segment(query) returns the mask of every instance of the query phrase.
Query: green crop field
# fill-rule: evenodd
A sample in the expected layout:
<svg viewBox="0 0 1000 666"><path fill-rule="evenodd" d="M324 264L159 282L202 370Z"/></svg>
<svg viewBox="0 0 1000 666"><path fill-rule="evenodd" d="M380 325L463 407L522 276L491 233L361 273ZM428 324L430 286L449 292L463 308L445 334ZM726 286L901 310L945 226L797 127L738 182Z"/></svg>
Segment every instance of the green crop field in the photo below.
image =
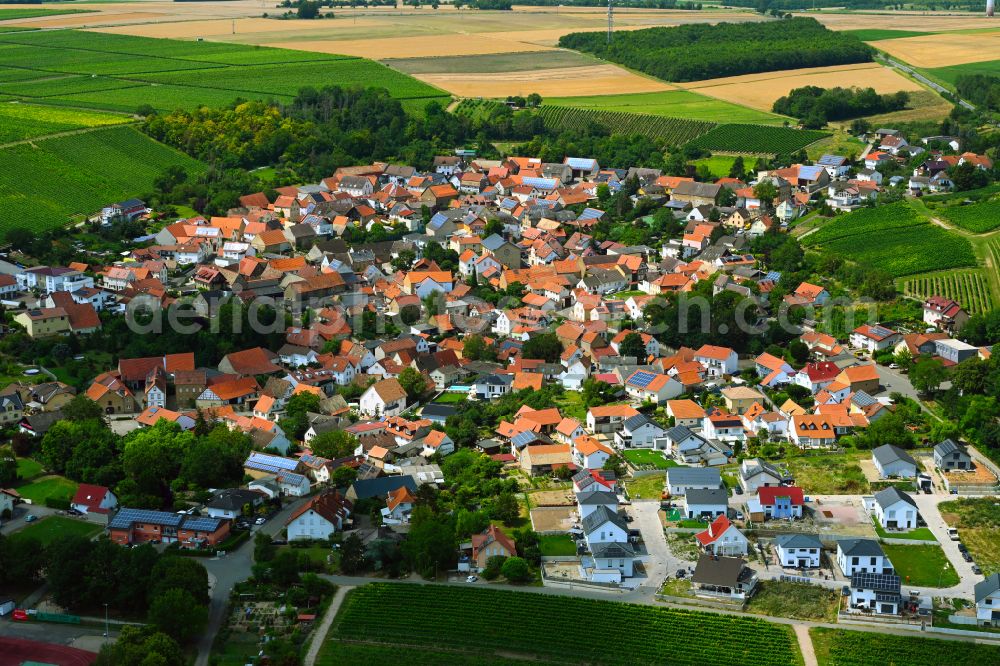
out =
<svg viewBox="0 0 1000 666"><path fill-rule="evenodd" d="M967 642L927 638L910 634L902 635L883 633L854 631L816 627L809 629L819 666L868 666L872 664L887 666L939 666L943 664L964 665L1000 663L1000 646Z"/></svg>
<svg viewBox="0 0 1000 666"><path fill-rule="evenodd" d="M57 108L25 104L5 103L0 105L0 144L83 128L119 124L130 121L126 116L72 109Z"/></svg>
<svg viewBox="0 0 1000 666"><path fill-rule="evenodd" d="M390 662L404 663L410 666L440 666L444 664L451 666L524 666L525 662L519 659L508 659L496 656L485 657L481 655L439 651L422 648L336 642L330 642L323 647L316 661L320 666L340 666L347 664L354 666L383 666ZM247 658L233 664L241 666L248 662ZM256 656L257 652L256 643L250 656Z"/></svg>
<svg viewBox="0 0 1000 666"><path fill-rule="evenodd" d="M508 53L435 57L425 57L394 59L379 59L386 65L408 74L465 73L528 71L537 70L541 61L545 69L592 66L601 62L591 57L572 51L549 51L542 53L538 52Z"/></svg>
<svg viewBox="0 0 1000 666"><path fill-rule="evenodd" d="M551 664L669 664L677 666L711 663L758 666L799 664L801 657L791 627L750 618L644 606L580 598L495 590L479 586L463 587L377 583L351 590L334 621L323 663L331 663L341 641L389 646L397 643L411 650L419 646L456 653L456 659L468 654L491 659L515 657ZM592 632L584 648L576 631L553 631L553 627L599 627L628 627L626 632ZM418 609L422 611L395 615L391 632L385 632L385 608ZM726 641L704 641L691 639L697 635L726 636Z"/></svg>
<svg viewBox="0 0 1000 666"><path fill-rule="evenodd" d="M91 10L69 9L42 9L30 8L20 9L5 8L0 10L0 21L16 20L40 17L62 15L84 13L90 13Z"/></svg>
<svg viewBox="0 0 1000 666"><path fill-rule="evenodd" d="M227 105L237 98L290 100L302 87L334 85L382 86L415 113L419 113L431 98L447 103L448 96L442 91L372 60L256 46L146 38L65 30L61 31L4 33L0 37L0 95L28 98L44 98L46 103L130 112L143 103L165 111L202 105Z"/></svg>
<svg viewBox="0 0 1000 666"><path fill-rule="evenodd" d="M1000 228L1000 200L991 200L965 206L952 206L940 210L939 215L953 225L974 233L984 233Z"/></svg>
<svg viewBox="0 0 1000 666"><path fill-rule="evenodd" d="M953 271L905 278L900 280L900 287L904 295L925 300L928 296L938 295L958 301L970 314L982 313L992 309L994 303L988 278L983 269Z"/></svg>
<svg viewBox="0 0 1000 666"><path fill-rule="evenodd" d="M132 196L141 195L151 188L153 179L169 165L181 165L193 173L204 171L203 164L148 137L132 127L110 127L89 132L0 149L0 199L5 203L0 209L0 235L10 228L30 221L33 230L64 225L72 219L95 212L103 205Z"/></svg>
<svg viewBox="0 0 1000 666"><path fill-rule="evenodd" d="M804 148L810 144L830 136L830 133L816 130L805 130L783 127L773 127L745 124L725 124L716 127L692 141L691 145L710 151L735 152L753 154L785 154L792 153Z"/></svg>
<svg viewBox="0 0 1000 666"><path fill-rule="evenodd" d="M719 100L686 90L670 90L661 92L554 98L546 98L543 103L547 106L566 106L578 108L589 108L610 111L649 114L711 122L765 124L781 125L784 117Z"/></svg>
<svg viewBox="0 0 1000 666"><path fill-rule="evenodd" d="M884 29L858 29L854 30L842 31L848 34L852 35L863 41L876 41L892 39L923 36L933 34L932 32L923 32L902 30Z"/></svg>
<svg viewBox="0 0 1000 666"><path fill-rule="evenodd" d="M1000 60L987 61L970 63L945 67L921 70L932 78L953 87L956 80L960 75L979 74L994 76L1000 76Z"/></svg>

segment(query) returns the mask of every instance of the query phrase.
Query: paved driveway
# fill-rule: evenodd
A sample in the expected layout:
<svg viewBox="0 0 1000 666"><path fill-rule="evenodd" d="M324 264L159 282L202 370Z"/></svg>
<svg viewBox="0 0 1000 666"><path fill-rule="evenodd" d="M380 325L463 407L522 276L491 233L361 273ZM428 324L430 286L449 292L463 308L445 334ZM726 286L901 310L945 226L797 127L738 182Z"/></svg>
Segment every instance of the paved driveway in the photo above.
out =
<svg viewBox="0 0 1000 666"><path fill-rule="evenodd" d="M658 514L659 501L636 501L623 509L634 518L632 528L640 530L648 554L645 564L647 577L637 591L650 598L659 590L667 575L681 566L681 561L674 557L667 544Z"/></svg>

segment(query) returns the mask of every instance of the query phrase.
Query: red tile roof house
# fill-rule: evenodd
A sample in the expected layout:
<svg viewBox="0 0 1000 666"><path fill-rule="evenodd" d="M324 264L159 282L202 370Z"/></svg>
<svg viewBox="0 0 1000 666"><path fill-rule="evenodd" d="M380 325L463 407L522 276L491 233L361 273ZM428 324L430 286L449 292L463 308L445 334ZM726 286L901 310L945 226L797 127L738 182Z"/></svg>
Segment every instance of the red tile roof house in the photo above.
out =
<svg viewBox="0 0 1000 666"><path fill-rule="evenodd" d="M489 558L495 556L511 557L517 554L514 541L500 528L492 524L484 533L471 535L471 541L461 544L462 556L459 560L458 567L459 572L474 571L484 569Z"/></svg>
<svg viewBox="0 0 1000 666"><path fill-rule="evenodd" d="M330 490L317 495L298 509L291 515L286 523L288 541L299 539L326 539L337 530L343 529L344 522L350 514L353 506L351 502L343 497L337 490Z"/></svg>
<svg viewBox="0 0 1000 666"><path fill-rule="evenodd" d="M106 487L88 484L80 484L76 493L71 502L71 507L84 514L91 513L105 514L117 508L118 500L111 490Z"/></svg>
<svg viewBox="0 0 1000 666"><path fill-rule="evenodd" d="M716 555L733 556L747 554L748 544L747 538L735 527L725 515L720 515L702 532L695 534L698 545L706 551Z"/></svg>

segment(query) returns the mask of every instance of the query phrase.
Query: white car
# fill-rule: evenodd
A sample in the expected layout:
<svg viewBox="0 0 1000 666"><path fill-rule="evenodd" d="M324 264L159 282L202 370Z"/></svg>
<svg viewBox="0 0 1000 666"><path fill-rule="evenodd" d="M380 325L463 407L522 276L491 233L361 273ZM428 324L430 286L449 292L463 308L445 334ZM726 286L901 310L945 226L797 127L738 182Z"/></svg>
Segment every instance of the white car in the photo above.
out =
<svg viewBox="0 0 1000 666"><path fill-rule="evenodd" d="M466 578L466 582L471 583L477 582L478 578L478 577L474 575L471 575Z"/></svg>
<svg viewBox="0 0 1000 666"><path fill-rule="evenodd" d="M266 518L262 517L258 517L255 521L256 526L257 525L262 525L266 522Z"/></svg>

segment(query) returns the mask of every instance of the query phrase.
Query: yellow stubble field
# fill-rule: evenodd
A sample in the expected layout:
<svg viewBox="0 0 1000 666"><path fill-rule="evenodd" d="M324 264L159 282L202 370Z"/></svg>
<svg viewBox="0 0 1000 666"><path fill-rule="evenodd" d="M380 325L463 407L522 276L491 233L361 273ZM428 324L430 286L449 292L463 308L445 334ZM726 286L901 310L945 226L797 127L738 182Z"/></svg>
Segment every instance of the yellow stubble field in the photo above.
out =
<svg viewBox="0 0 1000 666"><path fill-rule="evenodd" d="M871 87L881 94L902 91L923 91L920 85L893 70L874 63L862 64L811 68L752 74L679 84L682 88L727 101L766 111L770 111L775 100L789 93L792 89L806 86L831 87Z"/></svg>
<svg viewBox="0 0 1000 666"><path fill-rule="evenodd" d="M467 97L498 97L512 95L524 95L535 92L544 97L558 97L652 92L674 89L672 85L634 74L615 65L595 65L580 67L572 67L496 73L463 73L417 74L417 78L457 95Z"/></svg>
<svg viewBox="0 0 1000 666"><path fill-rule="evenodd" d="M871 42L873 46L914 66L925 68L932 68L995 60L1000 60L1000 30L988 32L960 34L937 34Z"/></svg>

